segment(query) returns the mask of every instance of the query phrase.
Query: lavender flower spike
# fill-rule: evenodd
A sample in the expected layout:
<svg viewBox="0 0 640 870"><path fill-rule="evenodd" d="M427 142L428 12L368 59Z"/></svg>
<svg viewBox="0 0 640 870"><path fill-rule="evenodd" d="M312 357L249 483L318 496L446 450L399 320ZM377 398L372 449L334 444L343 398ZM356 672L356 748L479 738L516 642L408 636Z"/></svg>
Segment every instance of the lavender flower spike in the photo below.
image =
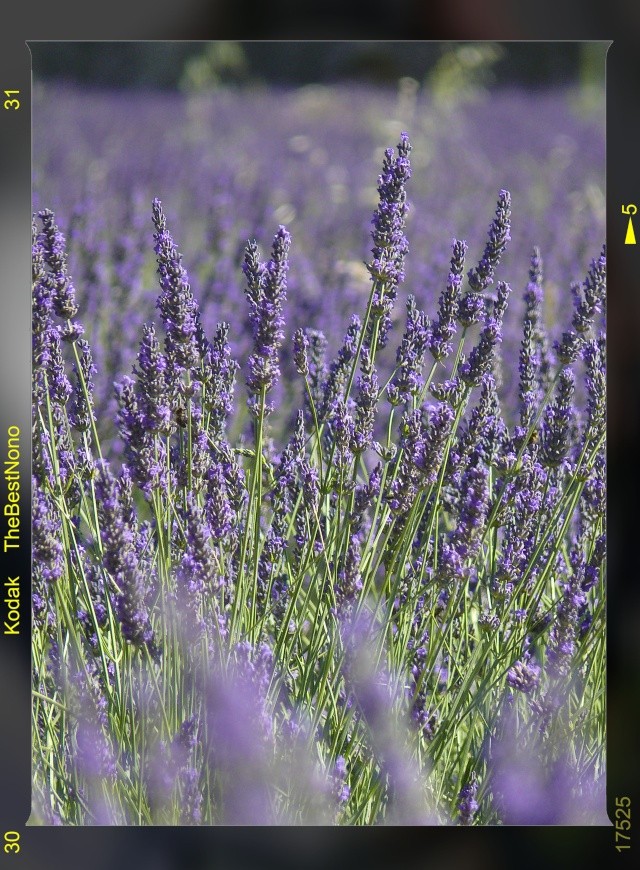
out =
<svg viewBox="0 0 640 870"><path fill-rule="evenodd" d="M390 315L397 293L397 287L404 279L404 263L408 248L408 241L404 233L406 215L408 211L405 186L411 175L409 156L411 147L407 134L403 132L397 148L397 156L394 160L393 149L387 148L378 185L379 204L372 220L373 260L367 267L373 277L372 316L380 322L378 340L380 347L384 346L390 325Z"/></svg>
<svg viewBox="0 0 640 870"><path fill-rule="evenodd" d="M599 438L604 435L606 424L606 375L605 348L596 340L586 341L583 351L583 357L586 367L585 385L587 390L587 420L585 432L585 441L592 450Z"/></svg>
<svg viewBox="0 0 640 870"><path fill-rule="evenodd" d="M510 238L511 195L508 190L500 190L496 211L496 216L488 232L489 238L482 257L477 267L472 269L468 273L468 279L471 290L476 293L482 293L493 283L495 270Z"/></svg>
<svg viewBox="0 0 640 870"><path fill-rule="evenodd" d="M58 317L67 320L75 316L78 310L75 298L75 291L67 270L66 241L55 222L55 213L48 209L44 209L38 213L43 225L43 230L39 240L42 244L44 260L50 270L49 280L52 291L53 308Z"/></svg>
<svg viewBox="0 0 640 870"><path fill-rule="evenodd" d="M144 324L143 329L143 336L137 358L139 367L134 367L134 373L137 378L137 390L142 413L142 425L145 430L158 431L163 434L169 434L171 430L171 423L170 398L167 391L167 361L160 349L153 324Z"/></svg>
<svg viewBox="0 0 640 870"><path fill-rule="evenodd" d="M422 373L425 352L430 341L430 321L425 312L418 309L413 295L409 295L407 302L407 325L402 341L397 351L396 358L398 371L387 389L389 400L393 406L409 401L410 397L418 394L422 386Z"/></svg>
<svg viewBox="0 0 640 870"><path fill-rule="evenodd" d="M362 348L361 363L362 374L358 381L354 426L354 437L350 446L353 453L359 454L368 448L372 441L375 422L376 409L378 400L378 380L367 348Z"/></svg>
<svg viewBox="0 0 640 870"><path fill-rule="evenodd" d="M205 338L203 329L199 323L196 336L200 349L202 367L200 372L196 371L193 376L203 382L203 408L209 412L209 420L210 434L218 441L223 438L227 421L233 410L233 398L236 373L239 367L238 363L231 358L231 349L228 341L229 323L223 322L218 324L213 340L210 342Z"/></svg>
<svg viewBox="0 0 640 870"><path fill-rule="evenodd" d="M308 350L309 344L309 340L304 330L300 328L296 330L293 339L293 357L297 372L302 376L306 376L309 372Z"/></svg>
<svg viewBox="0 0 640 870"><path fill-rule="evenodd" d="M154 637L145 600L145 591L142 573L135 548L133 531L126 522L117 483L107 463L99 464L95 484L101 535L104 551L104 563L106 568L112 575L120 590L115 604L124 637L135 646L147 645L151 652L155 650Z"/></svg>
<svg viewBox="0 0 640 870"><path fill-rule="evenodd" d="M196 334L199 315L198 306L191 291L187 272L182 265L182 256L177 250L171 235L167 229L166 220L159 198L154 198L153 203L153 221L157 231L154 235L160 281L162 292L157 303L166 333L165 343L167 359L182 368L187 369L194 367L198 360L198 349L196 341Z"/></svg>
<svg viewBox="0 0 640 870"><path fill-rule="evenodd" d="M476 799L478 784L474 774L469 782L460 790L458 807L459 813L459 825L468 826L472 824L473 818L479 807Z"/></svg>
<svg viewBox="0 0 640 870"><path fill-rule="evenodd" d="M80 358L80 369L75 362L73 366L76 375L71 407L69 411L69 420L72 427L79 431L86 431L90 429L92 419L95 423L94 404L93 399L94 387L92 376L96 371L89 344L83 339L78 339L78 347ZM82 381L84 381L87 393L87 401L82 386Z"/></svg>
<svg viewBox="0 0 640 870"><path fill-rule="evenodd" d="M575 330L581 334L587 333L593 325L595 314L601 311L604 303L606 290L606 246L603 246L601 254L597 260L592 260L587 276L582 286L578 285L572 288L574 297L575 309L572 324Z"/></svg>
<svg viewBox="0 0 640 870"><path fill-rule="evenodd" d="M556 400L546 410L542 430L541 458L542 464L548 467L555 467L559 466L569 450L574 413L572 403L575 387L575 377L571 369L566 368L561 371Z"/></svg>
<svg viewBox="0 0 640 870"><path fill-rule="evenodd" d="M460 366L460 379L469 386L479 386L484 376L491 371L493 363L496 345L502 341L502 323L511 289L508 284L500 281L497 292L497 299L494 305L492 315L486 318L485 326L480 336L478 345L472 349L469 359Z"/></svg>
<svg viewBox="0 0 640 870"><path fill-rule="evenodd" d="M458 311L458 305L467 246L466 242L461 240L454 240L450 269L446 288L440 296L438 320L434 324L429 337L429 350L435 360L441 360L447 357L452 351L451 341L456 329L456 318Z"/></svg>
<svg viewBox="0 0 640 870"><path fill-rule="evenodd" d="M263 389L267 392L272 389L279 377L278 350L284 336L283 330L284 322L282 311L283 303L286 299L286 277L288 269L288 254L292 238L284 226L280 226L274 238L271 259L267 264L260 263L256 241L251 241L247 246L243 268L248 284L246 293L251 309L250 315L253 328L254 342L254 351L249 360L249 375L247 381L249 392L257 396Z"/></svg>
<svg viewBox="0 0 640 870"><path fill-rule="evenodd" d="M404 278L404 258L408 250L408 243L403 231L407 210L405 185L411 174L409 158L411 147L406 133L402 133L397 158L393 160L393 148L386 149L382 173L378 182L379 204L372 220L373 227L372 236L375 245L372 251L374 257L369 269L374 277L389 285L399 284Z"/></svg>

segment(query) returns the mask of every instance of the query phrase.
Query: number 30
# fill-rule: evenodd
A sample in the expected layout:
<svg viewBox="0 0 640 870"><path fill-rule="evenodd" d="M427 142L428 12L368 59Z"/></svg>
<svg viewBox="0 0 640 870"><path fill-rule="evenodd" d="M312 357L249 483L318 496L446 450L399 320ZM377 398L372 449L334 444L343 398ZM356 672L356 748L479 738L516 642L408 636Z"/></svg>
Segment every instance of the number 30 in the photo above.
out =
<svg viewBox="0 0 640 870"><path fill-rule="evenodd" d="M16 853L20 852L20 843L19 845L20 834L15 831L8 831L4 833L5 844L4 845L4 851L8 854L12 852Z"/></svg>

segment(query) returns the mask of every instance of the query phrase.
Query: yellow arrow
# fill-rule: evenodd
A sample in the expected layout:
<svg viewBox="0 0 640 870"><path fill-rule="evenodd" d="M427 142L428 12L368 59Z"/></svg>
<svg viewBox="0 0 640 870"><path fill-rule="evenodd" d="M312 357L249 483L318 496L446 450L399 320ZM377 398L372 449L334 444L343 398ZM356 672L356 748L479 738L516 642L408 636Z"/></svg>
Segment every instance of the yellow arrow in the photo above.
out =
<svg viewBox="0 0 640 870"><path fill-rule="evenodd" d="M633 226L631 218L629 218L628 226L626 235L625 240L625 244L636 244L636 240Z"/></svg>

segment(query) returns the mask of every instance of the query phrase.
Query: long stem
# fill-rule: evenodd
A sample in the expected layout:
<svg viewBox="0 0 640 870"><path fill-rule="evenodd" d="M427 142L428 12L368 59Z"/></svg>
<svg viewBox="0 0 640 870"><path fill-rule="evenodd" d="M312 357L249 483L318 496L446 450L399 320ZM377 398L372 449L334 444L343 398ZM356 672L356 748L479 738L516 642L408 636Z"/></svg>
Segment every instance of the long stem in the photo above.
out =
<svg viewBox="0 0 640 870"><path fill-rule="evenodd" d="M254 474L252 487L254 504L254 542L252 597L251 620L250 630L253 636L257 626L257 618L259 571L262 494L262 477L263 463L262 446L264 430L264 423L266 388L262 386L259 398L258 415L255 432L255 453ZM253 641L257 644L258 638L254 636Z"/></svg>

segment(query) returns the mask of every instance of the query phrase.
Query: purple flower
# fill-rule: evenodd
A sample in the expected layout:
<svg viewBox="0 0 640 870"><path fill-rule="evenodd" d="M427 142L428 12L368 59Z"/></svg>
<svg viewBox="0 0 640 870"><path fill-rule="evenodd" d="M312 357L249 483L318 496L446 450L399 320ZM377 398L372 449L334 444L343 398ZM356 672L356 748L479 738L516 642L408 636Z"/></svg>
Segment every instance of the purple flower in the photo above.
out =
<svg viewBox="0 0 640 870"><path fill-rule="evenodd" d="M482 295L468 292L459 301L457 309L457 320L464 328L468 328L479 322L485 309L485 300Z"/></svg>
<svg viewBox="0 0 640 870"><path fill-rule="evenodd" d="M601 437L605 435L606 415L606 367L604 341L590 340L585 343L583 350L583 356L586 366L586 376L585 383L587 391L587 419L584 436L585 444L590 449L594 448Z"/></svg>
<svg viewBox="0 0 640 870"><path fill-rule="evenodd" d="M554 351L559 362L564 366L568 366L577 360L581 353L584 341L582 335L572 330L562 332L561 340L554 342Z"/></svg>
<svg viewBox="0 0 640 870"><path fill-rule="evenodd" d="M51 289L47 280L44 256L44 247L38 235L35 216L32 223L32 283L33 287L32 302L32 334L33 356L34 365L42 365L47 363L42 358L43 350L40 349L41 338L50 326L53 309L51 297Z"/></svg>
<svg viewBox="0 0 640 870"><path fill-rule="evenodd" d="M239 524L248 496L244 472L238 461L236 454L226 442L221 442L212 449L212 459L219 464L223 472L227 496L236 518L236 522Z"/></svg>
<svg viewBox="0 0 640 870"><path fill-rule="evenodd" d="M368 267L375 281L379 281L390 287L399 284L404 278L404 259L408 250L408 243L404 233L405 220L408 208L406 201L406 183L411 175L409 156L411 148L407 133L402 133L400 142L397 147L397 158L391 148L385 150L382 172L378 180L379 205L372 219L373 228L372 235L374 243L372 264Z"/></svg>
<svg viewBox="0 0 640 870"><path fill-rule="evenodd" d="M77 321L69 321L59 328L60 336L62 341L70 344L76 342L84 333L84 327Z"/></svg>
<svg viewBox="0 0 640 870"><path fill-rule="evenodd" d="M550 366L549 349L542 321L543 288L542 283L542 259L538 248L534 248L529 275L530 279L524 294L525 308L523 323L523 337L521 344L519 359L519 372L520 426L515 433L516 440L523 438L534 419L538 404L547 387L550 374Z"/></svg>
<svg viewBox="0 0 640 870"><path fill-rule="evenodd" d="M144 580L134 546L134 533L125 520L121 498L116 481L107 463L98 464L95 485L101 539L104 552L104 564L120 590L116 598L116 610L125 639L137 647L147 645L151 651L153 647L154 633L150 623L146 600Z"/></svg>
<svg viewBox="0 0 640 870"><path fill-rule="evenodd" d="M221 579L215 569L215 560L209 543L212 537L212 531L202 509L198 504L191 492L187 496L186 506L184 512L184 523L186 535L184 555L182 559L178 576L179 581L186 584L194 591L201 595L209 596L217 592L221 584Z"/></svg>
<svg viewBox="0 0 640 870"><path fill-rule="evenodd" d="M74 571L83 572L86 578L91 603L89 611L82 608L77 611L76 615L84 630L86 638L94 655L99 656L98 630L107 628L109 613L107 607L107 596L102 573L99 567L91 562L84 548L79 545L77 556L74 552L72 559Z"/></svg>
<svg viewBox="0 0 640 870"><path fill-rule="evenodd" d="M435 360L445 359L452 351L451 340L456 330L456 320L458 313L458 302L461 289L467 245L465 241L453 240L453 254L446 288L440 296L439 305L439 315L431 330L429 338L429 349Z"/></svg>
<svg viewBox="0 0 640 870"><path fill-rule="evenodd" d="M427 650L423 643L413 649L411 660L411 681L406 691L410 701L410 720L422 736L427 740L431 740L435 734L436 716L428 707L428 694L427 673L425 669Z"/></svg>
<svg viewBox="0 0 640 870"><path fill-rule="evenodd" d="M302 505L309 514L311 521L318 508L320 494L319 489L319 477L317 469L313 466L306 459L301 461L299 470L302 486Z"/></svg>
<svg viewBox="0 0 640 870"><path fill-rule="evenodd" d="M287 537L289 521L281 503L275 509L273 519L265 537L258 565L258 598L263 605L267 595L270 594L276 616L281 617L283 616L288 594L288 587L285 572L274 578L287 545Z"/></svg>
<svg viewBox="0 0 640 870"><path fill-rule="evenodd" d="M353 418L348 412L346 402L340 398L335 398L329 408L328 420L337 453L336 459L339 469L343 470L347 468L353 457L351 448L355 441L355 428Z"/></svg>
<svg viewBox="0 0 640 870"><path fill-rule="evenodd" d="M74 362L73 366L75 375L75 381L71 405L69 409L69 420L72 427L77 430L86 432L91 426L91 421L95 422L94 403L93 399L94 387L92 376L96 372L90 348L87 342L81 339L77 344L80 357L80 368Z"/></svg>
<svg viewBox="0 0 640 870"><path fill-rule="evenodd" d="M280 455L276 477L276 496L282 499L292 499L295 493L297 477L301 467L301 461L304 455L305 443L304 414L300 409L297 414L296 421L291 437ZM290 502L287 501L287 508Z"/></svg>
<svg viewBox="0 0 640 870"><path fill-rule="evenodd" d="M34 482L41 486L47 486L51 489L55 489L56 484L53 463L49 450L49 446L51 439L48 431L42 426L34 423L32 441L32 473ZM36 401L34 397L34 407Z"/></svg>
<svg viewBox="0 0 640 870"><path fill-rule="evenodd" d="M416 305L414 296L410 295L407 300L407 321L404 336L396 354L397 372L387 389L389 400L393 406L409 401L410 397L418 394L422 385L422 373L425 352L430 339L430 322L425 312L418 310Z"/></svg>
<svg viewBox="0 0 640 870"><path fill-rule="evenodd" d="M260 263L256 241L251 241L247 246L243 268L247 281L246 293L250 306L250 315L253 328L254 351L249 360L249 372L247 383L250 393L257 397L264 389L265 393L272 389L279 377L278 350L284 337L283 329L284 321L282 314L283 303L286 299L286 279L288 268L288 254L291 243L291 237L284 226L280 226L274 238L271 258L267 264Z"/></svg>
<svg viewBox="0 0 640 870"><path fill-rule="evenodd" d="M412 443L407 445L412 464L419 472L421 486L426 487L435 483L440 467L445 444L451 432L451 428L454 421L454 414L449 405L442 403L435 407L426 406L418 412L420 424L418 437Z"/></svg>
<svg viewBox="0 0 640 870"><path fill-rule="evenodd" d="M339 755L336 759L331 776L332 788L334 795L338 803L342 805L346 803L350 796L351 790L348 784L348 772L346 762L343 756Z"/></svg>
<svg viewBox="0 0 640 870"><path fill-rule="evenodd" d="M198 637L210 630L210 637L226 636L226 619L218 604L217 594L225 582L217 567L217 562L211 545L212 533L205 513L196 500L192 493L188 493L184 511L185 549L176 573L177 589L182 616L192 637Z"/></svg>
<svg viewBox="0 0 640 870"><path fill-rule="evenodd" d="M591 524L597 523L600 519L604 521L606 505L606 459L604 450L602 447L594 461L592 471L584 487L581 503L581 510L584 520Z"/></svg>
<svg viewBox="0 0 640 870"><path fill-rule="evenodd" d="M221 462L216 461L211 463L206 473L206 486L205 509L208 530L214 541L222 542L233 538L238 524L238 516L231 502L229 495L229 486L224 466Z"/></svg>
<svg viewBox="0 0 640 870"><path fill-rule="evenodd" d="M469 461L472 454L477 453L488 464L492 464L500 453L506 439L506 427L503 421L496 389L495 379L490 372L483 376L481 383L481 395L477 404L472 410L466 425L460 435L455 448L456 460L450 463L452 469L458 469L464 467Z"/></svg>
<svg viewBox="0 0 640 870"><path fill-rule="evenodd" d="M439 383L430 383L429 391L433 397L440 401L448 404L455 409L459 406L464 397L467 389L458 376Z"/></svg>
<svg viewBox="0 0 640 870"><path fill-rule="evenodd" d="M507 673L507 681L508 685L517 690L526 694L530 693L538 684L541 669L526 653L524 659L516 661Z"/></svg>
<svg viewBox="0 0 640 870"><path fill-rule="evenodd" d="M427 406L404 414L401 426L401 451L397 473L388 486L385 496L391 510L395 513L401 513L409 509L418 491L434 484L438 476L446 442L450 434L455 415L449 405L442 403L436 407Z"/></svg>
<svg viewBox="0 0 640 870"><path fill-rule="evenodd" d="M371 310L374 321L379 322L378 345L384 347L390 324L390 315L397 293L397 287L404 279L404 262L408 249L408 242L404 232L406 215L408 210L406 199L406 184L411 175L409 156L411 147L407 134L402 132L395 159L392 148L386 150L381 174L378 181L379 204L372 220L373 258L368 267L373 279L372 304ZM370 344L372 334L371 325L365 343Z"/></svg>
<svg viewBox="0 0 640 870"><path fill-rule="evenodd" d="M350 615L359 593L362 589L362 579L360 571L361 545L356 535L350 535L346 555L338 568L337 579L334 589L336 604L336 613L341 619Z"/></svg>
<svg viewBox="0 0 640 870"><path fill-rule="evenodd" d="M480 462L476 454L475 464L470 464L462 476L460 486L461 490L458 507L458 523L456 528L443 543L440 555L439 572L446 583L454 582L465 579L466 564L476 556L488 509L488 471Z"/></svg>
<svg viewBox="0 0 640 870"><path fill-rule="evenodd" d="M555 618L550 633L546 667L549 673L558 678L564 679L570 675L572 661L576 648L576 642L580 629L580 616L582 609L586 602L586 596L582 587L584 578L584 569L582 565L580 570L574 570L568 582L563 585L561 597L557 605Z"/></svg>
<svg viewBox="0 0 640 870"><path fill-rule="evenodd" d="M39 237L40 247L44 261L49 270L47 278L50 290L53 308L57 316L64 320L68 320L74 317L78 310L75 300L75 290L68 274L67 264L66 241L55 222L55 213L48 209L43 209L38 214L43 228Z"/></svg>
<svg viewBox="0 0 640 870"><path fill-rule="evenodd" d="M231 349L228 341L229 323L218 323L212 342L205 338L202 326L198 322L196 335L201 361L201 367L193 372L194 378L202 383L202 407L208 416L208 427L212 438L216 441L223 439L227 421L233 410L233 398L236 374L239 367L237 362L231 358Z"/></svg>
<svg viewBox="0 0 640 870"><path fill-rule="evenodd" d="M522 468L509 491L509 501L512 505L509 515L504 521L503 542L496 569L496 575L499 586L497 593L519 582L523 576L536 545L539 516L542 510L548 510L548 504L543 504L543 492L546 476L541 464L525 454ZM535 565L529 573L528 583L531 583L535 570Z"/></svg>
<svg viewBox="0 0 640 870"><path fill-rule="evenodd" d="M86 709L78 718L76 737L78 770L84 776L94 778L116 778L116 766L115 755L107 737L102 729L100 721Z"/></svg>
<svg viewBox="0 0 640 870"><path fill-rule="evenodd" d="M199 316L198 306L191 291L188 275L182 264L182 256L178 251L167 228L166 219L159 199L155 198L152 205L153 221L156 230L154 236L160 282L162 291L157 303L162 319L165 332L165 353L170 364L167 369L169 376L174 379L173 387L177 388L179 369L193 369L197 364L199 357L196 335Z"/></svg>
<svg viewBox="0 0 640 870"><path fill-rule="evenodd" d="M326 361L327 340L323 332L319 330L309 329L303 331L308 343L308 362L309 370L308 377L309 389L316 411L319 417L322 410L323 404L324 387L327 376ZM309 398L305 393L305 411L311 412L309 405Z"/></svg>
<svg viewBox="0 0 640 870"><path fill-rule="evenodd" d="M73 763L80 775L90 780L113 779L116 775L116 755L111 744L109 722L107 714L107 701L101 679L94 674L91 664L87 670L78 662L70 677L76 691L71 708L71 712L76 725L75 733L76 751Z"/></svg>
<svg viewBox="0 0 640 870"><path fill-rule="evenodd" d="M606 246L603 246L601 254L597 260L592 260L586 279L582 285L573 285L572 290L575 308L572 324L576 331L581 334L587 333L593 325L596 313L602 311L605 299L606 287Z"/></svg>
<svg viewBox="0 0 640 870"><path fill-rule="evenodd" d="M548 467L555 468L559 466L567 454L570 446L574 413L572 402L575 388L575 377L571 369L565 368L561 371L556 400L548 406L545 412L542 428L540 455L542 464Z"/></svg>
<svg viewBox="0 0 640 870"><path fill-rule="evenodd" d="M49 365L47 371L47 378L49 393L52 402L62 407L66 405L72 394L73 390L65 371L64 361L62 355L60 339L60 330L56 327L51 327L47 333L49 344Z"/></svg>
<svg viewBox="0 0 640 870"><path fill-rule="evenodd" d="M319 419L323 420L328 416L330 411L335 411L335 403L338 398L342 399L341 394L346 384L350 365L355 357L358 339L362 325L358 316L353 314L342 345L335 360L331 364L323 389L322 401L320 405Z"/></svg>
<svg viewBox="0 0 640 870"><path fill-rule="evenodd" d="M303 329L300 328L295 331L293 339L293 353L294 363L296 367L296 371L303 376L307 376L309 372L308 350L309 342L307 335Z"/></svg>
<svg viewBox="0 0 640 870"><path fill-rule="evenodd" d="M502 323L511 289L507 283L499 282L497 290L497 297L494 303L492 312L485 320L485 325L481 333L478 344L472 349L469 359L460 366L460 379L469 386L479 386L485 374L490 372L493 364L496 345L502 341Z"/></svg>
<svg viewBox="0 0 640 870"><path fill-rule="evenodd" d="M472 824L473 819L479 808L476 798L478 786L477 780L474 774L466 785L462 787L458 796L459 825L468 826Z"/></svg>
<svg viewBox="0 0 640 870"><path fill-rule="evenodd" d="M156 427L166 425L161 422L164 418L164 406L160 404L153 408L150 396L145 395L133 379L126 376L114 387L119 407L117 419L124 444L124 456L139 486L146 495L150 495L152 489L166 486L167 474L166 446L163 439L155 437Z"/></svg>
<svg viewBox="0 0 640 870"><path fill-rule="evenodd" d="M600 824L604 814L604 795L601 784L591 773L586 778L571 758L565 746L557 740L540 741L536 735L531 736L527 722L519 723L515 708L508 709L494 728L488 753L491 772L491 785L497 809L504 824L511 825L547 825Z"/></svg>
<svg viewBox="0 0 640 870"><path fill-rule="evenodd" d="M543 321L543 306L544 300L543 277L543 262L539 248L534 246L529 273L529 280L524 295L526 309L524 319L531 323L531 339L533 346L533 356L531 360L535 371L539 391L544 395L550 383L552 363L550 347Z"/></svg>
<svg viewBox="0 0 640 870"><path fill-rule="evenodd" d="M405 737L412 719L408 716L398 715L391 677L382 666L376 668L376 627L370 617L360 616L342 621L341 635L345 653L343 668L346 695L353 697L354 705L366 724L376 762L379 767L386 798L390 823L413 825L434 823L431 810L426 801L410 747Z"/></svg>
<svg viewBox="0 0 640 870"><path fill-rule="evenodd" d="M477 267L471 269L468 273L469 286L474 293L481 294L493 283L495 270L510 238L511 196L508 190L500 190L496 211L496 216L488 232L489 239L487 243L482 257Z"/></svg>
<svg viewBox="0 0 640 870"><path fill-rule="evenodd" d="M367 510L373 506L380 493L382 477L382 463L379 462L370 473L367 484L360 484L356 486L354 497L354 510L351 516L351 527L354 533L360 532L364 525L364 518Z"/></svg>
<svg viewBox="0 0 640 870"><path fill-rule="evenodd" d="M143 335L137 357L138 367L133 370L137 380L137 387L136 392L139 398L142 416L140 422L142 428L158 432L166 436L172 431L170 401L167 370L167 359L161 351L153 324L144 324L143 329Z"/></svg>
<svg viewBox="0 0 640 870"><path fill-rule="evenodd" d="M33 484L32 529L32 549L34 570L41 575L46 584L59 580L64 570L64 549L60 539L61 531L61 524L59 516L51 499L34 479Z"/></svg>
<svg viewBox="0 0 640 870"><path fill-rule="evenodd" d="M361 352L360 361L362 373L357 382L357 392L355 402L355 413L353 437L350 446L353 453L357 455L368 449L372 441L375 421L375 417L378 400L378 379L367 348L363 347Z"/></svg>
<svg viewBox="0 0 640 870"><path fill-rule="evenodd" d="M296 426L289 441L281 454L275 477L275 483L271 498L273 509L272 520L266 535L258 566L258 592L262 602L269 590L276 617L282 618L288 596L288 584L286 572L277 571L288 544L290 517L298 494L302 494L302 506L307 512L315 510L319 498L317 472L304 460L305 433L303 411L298 411ZM302 527L306 530L304 511L299 511L296 516L296 528ZM299 539L298 543L301 548L304 542Z"/></svg>

